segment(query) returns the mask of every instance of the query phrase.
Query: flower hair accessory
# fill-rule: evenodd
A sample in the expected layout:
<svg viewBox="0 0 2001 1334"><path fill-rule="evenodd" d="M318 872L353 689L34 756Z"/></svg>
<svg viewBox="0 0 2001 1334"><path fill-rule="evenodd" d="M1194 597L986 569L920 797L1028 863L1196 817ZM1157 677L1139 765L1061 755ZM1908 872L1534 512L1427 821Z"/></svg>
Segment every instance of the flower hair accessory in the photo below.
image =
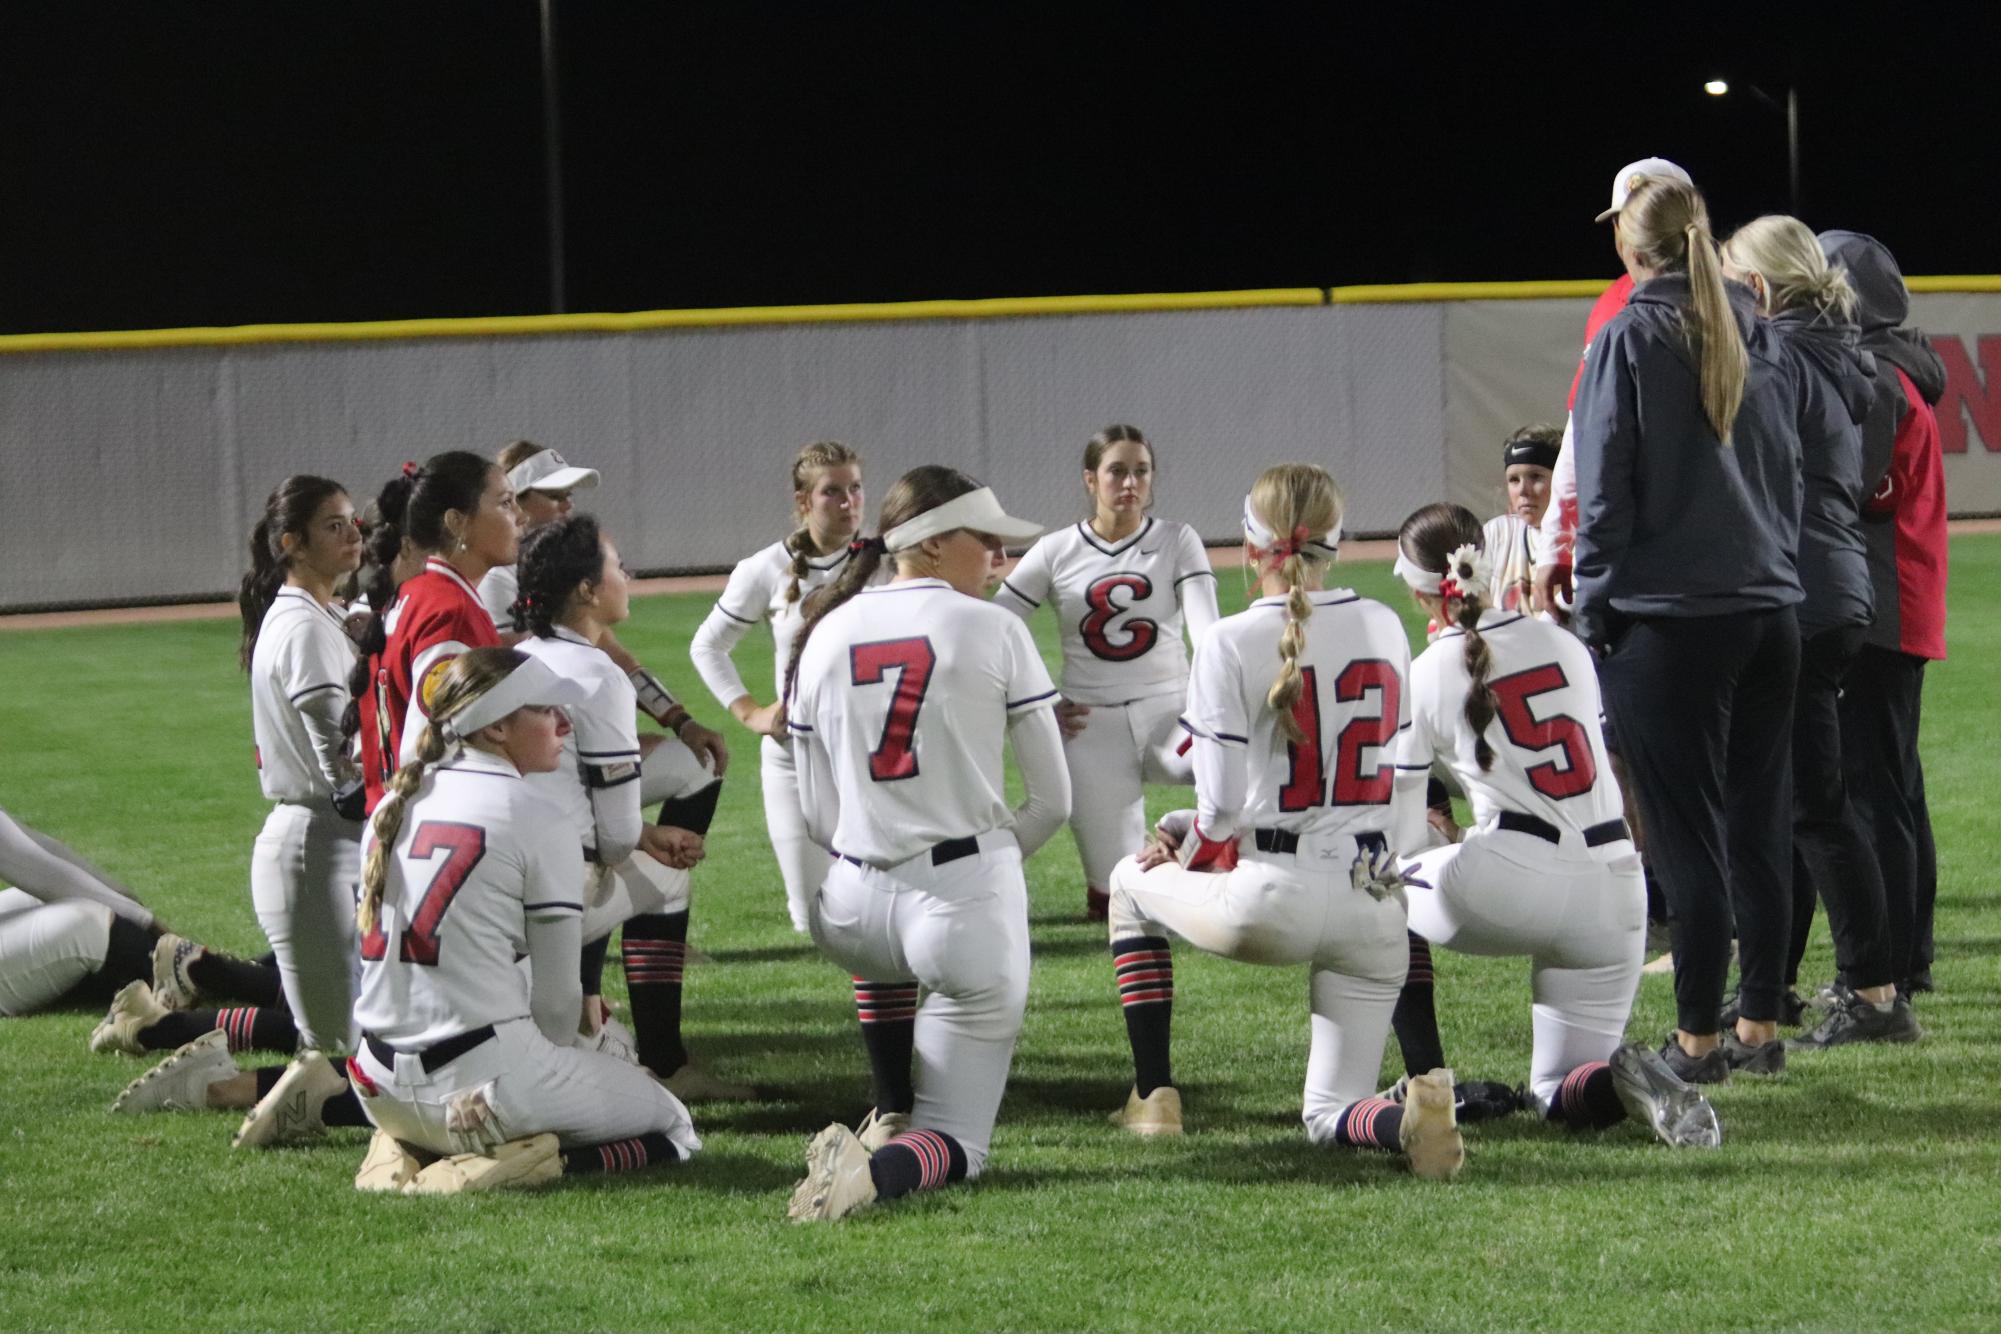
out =
<svg viewBox="0 0 2001 1334"><path fill-rule="evenodd" d="M1447 558L1447 568L1440 587L1441 594L1447 598L1462 597L1469 591L1476 593L1489 587L1492 571L1491 562L1480 547L1472 543L1466 543L1452 551ZM1453 585L1448 592L1447 584Z"/></svg>

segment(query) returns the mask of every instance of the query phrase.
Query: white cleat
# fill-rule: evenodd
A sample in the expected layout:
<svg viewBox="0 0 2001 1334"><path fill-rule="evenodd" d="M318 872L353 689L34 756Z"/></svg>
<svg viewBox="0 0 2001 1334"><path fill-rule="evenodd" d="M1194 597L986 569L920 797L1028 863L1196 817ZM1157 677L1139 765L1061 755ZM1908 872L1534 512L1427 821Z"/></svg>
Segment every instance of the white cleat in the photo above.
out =
<svg viewBox="0 0 2001 1334"><path fill-rule="evenodd" d="M403 1193L421 1170L419 1162L402 1143L378 1128L373 1134L362 1164L354 1179L355 1189L366 1192Z"/></svg>
<svg viewBox="0 0 2001 1334"><path fill-rule="evenodd" d="M1463 1141L1456 1123L1454 1082L1452 1070L1441 1068L1408 1079L1399 1134L1400 1143L1413 1174L1428 1180L1450 1181L1458 1174L1466 1160Z"/></svg>
<svg viewBox="0 0 2001 1334"><path fill-rule="evenodd" d="M107 1017L93 1029L89 1039L89 1049L94 1052L121 1052L133 1055L146 1055L148 1050L138 1039L139 1032L166 1018L169 1012L154 999L151 987L145 981L132 981L115 993Z"/></svg>
<svg viewBox="0 0 2001 1334"><path fill-rule="evenodd" d="M155 1001L169 1011L182 1011L194 1008L199 998L199 990L188 971L191 965L206 953L205 946L168 932L162 935L155 944L152 957L153 969L152 989Z"/></svg>
<svg viewBox="0 0 2001 1334"><path fill-rule="evenodd" d="M431 1196L509 1188L530 1188L550 1184L562 1176L563 1166L556 1135L546 1133L497 1145L490 1155L464 1154L444 1158L418 1171L403 1189L405 1195Z"/></svg>
<svg viewBox="0 0 2001 1334"><path fill-rule="evenodd" d="M1718 1148L1722 1140L1721 1127L1713 1106L1697 1087L1682 1080L1659 1054L1643 1046L1629 1043L1621 1046L1610 1059L1615 1089L1628 1114L1668 1145L1679 1148Z"/></svg>
<svg viewBox="0 0 2001 1334"><path fill-rule="evenodd" d="M788 1217L795 1222L828 1221L839 1219L876 1201L876 1190L870 1170L870 1155L854 1133L838 1122L825 1128L810 1142L806 1160L806 1176L795 1189L788 1207Z"/></svg>
<svg viewBox="0 0 2001 1334"><path fill-rule="evenodd" d="M207 1088L241 1073L228 1051L226 1034L214 1029L177 1049L159 1064L127 1086L110 1107L112 1113L129 1114L159 1111L193 1111L207 1108Z"/></svg>
<svg viewBox="0 0 2001 1334"><path fill-rule="evenodd" d="M911 1119L909 1114L897 1112L884 1113L873 1108L855 1132L858 1140L866 1151L872 1154L896 1137L909 1131Z"/></svg>
<svg viewBox="0 0 2001 1334"><path fill-rule="evenodd" d="M232 1140L232 1148L265 1147L299 1142L318 1137L326 1129L321 1110L326 1100L347 1090L347 1082L322 1052L307 1050L291 1062L268 1094L248 1113Z"/></svg>

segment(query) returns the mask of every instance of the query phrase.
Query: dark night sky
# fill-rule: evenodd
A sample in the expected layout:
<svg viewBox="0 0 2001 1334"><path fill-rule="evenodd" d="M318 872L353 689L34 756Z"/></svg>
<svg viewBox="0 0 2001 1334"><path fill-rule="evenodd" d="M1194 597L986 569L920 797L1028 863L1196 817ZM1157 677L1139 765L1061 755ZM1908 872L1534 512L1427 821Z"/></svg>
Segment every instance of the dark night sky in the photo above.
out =
<svg viewBox="0 0 2001 1334"><path fill-rule="evenodd" d="M650 4L557 0L570 308L583 310L1610 275L1609 236L1590 223L1620 162L1660 152L1690 167L1723 228L1786 205L1783 119L1748 98L1707 99L1698 86L1713 70L1801 96L1806 221L1875 231L1915 274L2001 271L2001 248L1975 197L1995 165L1997 25L1934 15L1921 29L1897 30L1889 7L1601 6L1577 12L1521 6L1471 19L1443 5L1379 6L1371 19L1216 4ZM0 13L0 331L530 313L549 309L536 0L378 4L10 0Z"/></svg>

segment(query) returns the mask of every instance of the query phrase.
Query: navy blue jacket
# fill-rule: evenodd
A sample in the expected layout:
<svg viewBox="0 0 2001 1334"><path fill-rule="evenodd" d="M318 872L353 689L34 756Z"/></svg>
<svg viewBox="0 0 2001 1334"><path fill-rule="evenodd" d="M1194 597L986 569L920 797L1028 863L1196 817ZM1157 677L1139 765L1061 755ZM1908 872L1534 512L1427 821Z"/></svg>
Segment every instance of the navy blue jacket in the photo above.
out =
<svg viewBox="0 0 2001 1334"><path fill-rule="evenodd" d="M1580 513L1574 560L1576 630L1590 643L1612 640L1621 616L1689 618L1782 608L1800 603L1803 594L1796 568L1803 489L1798 428L1800 372L1756 314L1749 289L1729 283L1726 291L1750 360L1743 402L1727 445L1719 441L1701 407L1697 359L1682 326L1691 295L1686 274L1668 273L1638 285L1625 309L1605 326L1588 350L1572 418Z"/></svg>
<svg viewBox="0 0 2001 1334"><path fill-rule="evenodd" d="M1802 638L1837 627L1868 625L1874 602L1862 521L1862 506L1869 493L1864 478L1862 423L1868 418L1875 385L1874 357L1859 349L1859 328L1806 310L1780 312L1768 322L1784 350L1797 363L1802 397L1799 430L1805 489L1798 566L1805 597L1799 611Z"/></svg>

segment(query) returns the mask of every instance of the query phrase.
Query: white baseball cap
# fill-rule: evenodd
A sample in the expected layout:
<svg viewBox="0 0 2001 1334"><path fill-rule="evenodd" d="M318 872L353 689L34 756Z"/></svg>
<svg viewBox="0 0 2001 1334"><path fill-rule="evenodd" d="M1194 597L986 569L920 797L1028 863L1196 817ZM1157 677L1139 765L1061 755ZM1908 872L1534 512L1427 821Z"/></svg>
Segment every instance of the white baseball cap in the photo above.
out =
<svg viewBox="0 0 2001 1334"><path fill-rule="evenodd" d="M927 538L962 528L990 535L1008 542L1027 542L1043 533L1042 526L1007 515L990 488L980 487L923 513L883 534L886 550L893 553L914 547Z"/></svg>
<svg viewBox="0 0 2001 1334"><path fill-rule="evenodd" d="M593 488L599 484L601 474L596 470L569 465L560 453L552 449L544 449L523 461L507 474L508 483L516 493L530 490L543 491L564 491Z"/></svg>
<svg viewBox="0 0 2001 1334"><path fill-rule="evenodd" d="M1616 216L1626 204L1633 190L1647 178L1669 178L1693 188L1693 180L1682 167L1664 158L1650 157L1632 162L1621 168L1613 180L1610 207L1596 216L1594 221L1603 222Z"/></svg>

